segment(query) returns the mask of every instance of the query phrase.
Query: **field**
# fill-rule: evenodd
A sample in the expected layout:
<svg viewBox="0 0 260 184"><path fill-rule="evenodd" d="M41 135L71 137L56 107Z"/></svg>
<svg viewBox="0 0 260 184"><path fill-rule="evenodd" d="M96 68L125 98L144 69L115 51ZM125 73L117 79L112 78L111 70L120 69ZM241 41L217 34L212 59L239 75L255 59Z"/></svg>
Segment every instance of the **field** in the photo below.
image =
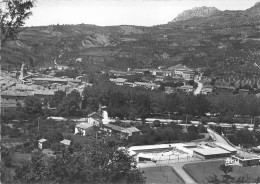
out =
<svg viewBox="0 0 260 184"><path fill-rule="evenodd" d="M158 167L142 168L141 171L144 171L144 174L146 178L146 183L158 183L163 184L165 183L184 184L184 182L177 174L172 167L166 166L162 166L164 167Z"/></svg>
<svg viewBox="0 0 260 184"><path fill-rule="evenodd" d="M207 179L210 175L211 177L213 173L217 175L218 178L222 178L222 175L224 175L223 171L219 170L218 168L222 163L223 165L223 161L213 161L209 162L193 163L184 165L184 168L189 175L196 181L199 183L207 182L206 181L206 177ZM255 182L256 177L260 177L260 166L254 167L247 167L233 166L233 172L229 174L234 178L243 177L246 181L247 182Z"/></svg>

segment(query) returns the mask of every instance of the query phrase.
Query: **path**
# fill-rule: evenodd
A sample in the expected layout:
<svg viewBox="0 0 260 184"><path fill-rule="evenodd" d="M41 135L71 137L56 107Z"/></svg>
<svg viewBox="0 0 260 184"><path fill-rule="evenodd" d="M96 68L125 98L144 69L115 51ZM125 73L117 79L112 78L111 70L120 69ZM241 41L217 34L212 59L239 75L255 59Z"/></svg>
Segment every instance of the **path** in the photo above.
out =
<svg viewBox="0 0 260 184"><path fill-rule="evenodd" d="M196 183L190 175L186 173L186 172L183 168L184 165L188 163L179 163L177 164L169 164L169 166L173 167L177 174L184 180L185 184L196 184Z"/></svg>

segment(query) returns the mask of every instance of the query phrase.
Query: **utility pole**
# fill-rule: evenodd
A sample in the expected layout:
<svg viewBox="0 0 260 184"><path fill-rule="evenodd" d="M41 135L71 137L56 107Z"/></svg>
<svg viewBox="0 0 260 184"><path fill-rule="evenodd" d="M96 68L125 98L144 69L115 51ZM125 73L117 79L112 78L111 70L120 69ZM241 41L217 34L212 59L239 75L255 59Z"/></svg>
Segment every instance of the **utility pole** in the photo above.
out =
<svg viewBox="0 0 260 184"><path fill-rule="evenodd" d="M38 133L39 131L39 117L37 118L38 120Z"/></svg>

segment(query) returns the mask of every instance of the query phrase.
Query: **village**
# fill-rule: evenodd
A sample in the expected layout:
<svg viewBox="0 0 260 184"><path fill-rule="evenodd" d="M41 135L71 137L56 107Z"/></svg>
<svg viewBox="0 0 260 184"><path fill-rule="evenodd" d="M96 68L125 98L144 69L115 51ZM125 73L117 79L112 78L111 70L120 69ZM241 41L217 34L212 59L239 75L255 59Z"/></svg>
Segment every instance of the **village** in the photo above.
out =
<svg viewBox="0 0 260 184"><path fill-rule="evenodd" d="M56 65L56 67L42 68L35 72L31 71L24 72L26 65L22 64L21 71L15 71L8 73L2 70L1 77L1 110L2 114L11 109L15 109L19 106L24 106L24 101L27 97L34 96L40 99L43 104L46 101L51 100L54 96L55 92L62 91L67 95L76 90L82 96L85 87L92 87L93 84L89 83L88 75L81 75L74 78L69 78L65 76L59 77L54 77L56 72L67 70L67 66ZM111 70L102 73L109 76L109 81L117 86L140 87L147 90L162 90L162 85L166 94L170 94L178 92L196 95L202 94L205 95L215 94L230 95L234 94L235 87L219 86L212 86L212 79L203 76L199 69L191 69L183 65L179 64L168 68L160 67L157 69L129 69L126 71ZM142 132L133 125L144 121L152 126L156 121L167 124L176 123L186 130L188 126L197 126L203 123L201 121L185 120L167 118L153 117L142 119L137 117L135 120L129 119L120 119L117 117L108 117L108 113L105 106L99 105L99 111L90 113L85 117L69 118L52 116L47 118L58 122L67 121L73 121L75 128L74 134L85 136L92 136L98 133L105 132L110 134L113 133L117 134L122 138L127 138L136 139ZM205 127L213 127L220 126L225 134L235 126L238 130L246 127L252 132L255 127L255 122L251 123L236 124L211 122L204 123ZM39 139L39 148L43 150L45 142L49 141L45 139ZM238 93L246 96L250 90L239 89ZM70 145L71 140L64 139L60 142L66 145ZM213 114L209 113L205 114L209 117L214 117L217 113ZM118 121L128 126L126 127L119 126ZM46 108L53 110L47 103ZM8 126L14 126L9 124ZM9 147L8 143L6 146Z"/></svg>

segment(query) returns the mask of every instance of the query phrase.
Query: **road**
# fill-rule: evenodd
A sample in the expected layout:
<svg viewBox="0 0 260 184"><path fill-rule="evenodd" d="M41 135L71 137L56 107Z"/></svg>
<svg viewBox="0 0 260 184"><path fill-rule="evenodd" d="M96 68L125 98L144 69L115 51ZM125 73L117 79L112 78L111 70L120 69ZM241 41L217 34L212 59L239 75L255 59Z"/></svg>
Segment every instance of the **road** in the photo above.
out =
<svg viewBox="0 0 260 184"><path fill-rule="evenodd" d="M202 89L203 85L202 83L196 80L195 81L198 85L198 86L194 92L194 94L195 96L200 94Z"/></svg>
<svg viewBox="0 0 260 184"><path fill-rule="evenodd" d="M209 134L210 134L212 138L218 142L225 144L229 146L233 146L232 147L234 146L232 145L225 139L220 135L208 128L207 130Z"/></svg>
<svg viewBox="0 0 260 184"><path fill-rule="evenodd" d="M203 86L204 85L200 82L202 78L202 74L201 72L198 76L198 78L194 80L198 85L198 86L194 92L194 94L195 96L200 94L202 90Z"/></svg>

